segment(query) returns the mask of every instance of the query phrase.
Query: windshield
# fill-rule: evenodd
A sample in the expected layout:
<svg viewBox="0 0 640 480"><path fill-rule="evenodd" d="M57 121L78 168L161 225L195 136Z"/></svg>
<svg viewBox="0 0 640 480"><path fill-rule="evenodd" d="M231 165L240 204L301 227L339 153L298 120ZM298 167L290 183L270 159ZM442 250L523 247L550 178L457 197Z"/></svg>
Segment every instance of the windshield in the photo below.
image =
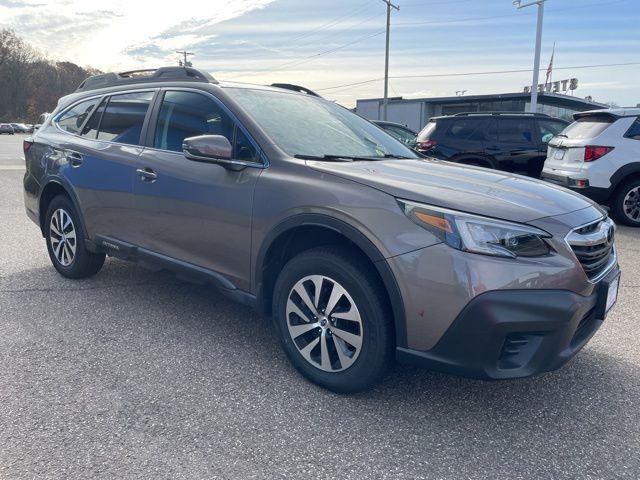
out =
<svg viewBox="0 0 640 480"><path fill-rule="evenodd" d="M377 157L382 158L390 156L417 158L416 154L397 140L374 125L343 107L329 101L313 96L266 90L239 88L225 88L226 92L241 104L241 105L267 133L276 144L291 156L312 156Z"/></svg>

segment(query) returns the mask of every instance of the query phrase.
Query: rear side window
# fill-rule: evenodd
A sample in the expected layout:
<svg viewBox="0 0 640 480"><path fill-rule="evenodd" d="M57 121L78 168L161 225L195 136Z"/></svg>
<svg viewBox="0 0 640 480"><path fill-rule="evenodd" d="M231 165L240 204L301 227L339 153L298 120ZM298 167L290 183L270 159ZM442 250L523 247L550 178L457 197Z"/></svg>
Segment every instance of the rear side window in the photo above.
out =
<svg viewBox="0 0 640 480"><path fill-rule="evenodd" d="M640 117L638 117L627 131L624 136L628 138L636 140L640 140Z"/></svg>
<svg viewBox="0 0 640 480"><path fill-rule="evenodd" d="M57 125L63 130L70 133L77 134L87 118L92 111L99 100L99 98L88 100L80 103L62 113L56 120Z"/></svg>
<svg viewBox="0 0 640 480"><path fill-rule="evenodd" d="M490 136L495 139L497 137L498 142L517 143L532 143L536 140L534 136L534 122L526 119L508 118L495 120L490 129Z"/></svg>
<svg viewBox="0 0 640 480"><path fill-rule="evenodd" d="M478 128L481 126L481 122L476 119L466 119L464 120L459 120L451 121L450 124L445 133L446 137L452 140L483 140L482 130Z"/></svg>
<svg viewBox="0 0 640 480"><path fill-rule="evenodd" d="M421 130L417 137L417 142L422 142L428 140L432 138L435 132L436 128L436 124L437 122L432 120L427 123L425 127Z"/></svg>
<svg viewBox="0 0 640 480"><path fill-rule="evenodd" d="M102 117L99 128L97 138L103 140L125 144L134 145L140 144L140 139L142 128L147 111L153 97L153 92L142 92L111 96Z"/></svg>
<svg viewBox="0 0 640 480"><path fill-rule="evenodd" d="M85 137L95 139L97 136L98 128L104 111L106 107L107 102L108 98L104 98L83 128L81 135Z"/></svg>
<svg viewBox="0 0 640 480"><path fill-rule="evenodd" d="M613 123L615 119L609 115L592 115L579 118L562 132L565 137L572 139L588 139L593 138L601 134L607 127Z"/></svg>
<svg viewBox="0 0 640 480"><path fill-rule="evenodd" d="M158 119L155 133L154 146L159 149L181 152L183 140L186 138L201 135L223 135L233 144L233 122L230 118L214 100L204 95L192 92L170 91L165 93Z"/></svg>

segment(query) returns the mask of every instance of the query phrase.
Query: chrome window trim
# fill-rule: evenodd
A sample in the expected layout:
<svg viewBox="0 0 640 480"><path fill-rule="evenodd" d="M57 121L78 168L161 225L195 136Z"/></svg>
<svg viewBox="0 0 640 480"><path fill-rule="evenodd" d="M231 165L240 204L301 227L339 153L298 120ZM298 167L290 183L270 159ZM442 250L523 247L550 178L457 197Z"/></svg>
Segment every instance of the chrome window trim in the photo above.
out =
<svg viewBox="0 0 640 480"><path fill-rule="evenodd" d="M615 235L613 240L611 256L609 261L602 271L596 276L590 279L588 274L584 270L573 249L572 245L569 240L571 236L575 234L576 231L587 226L597 223L605 222L603 226L605 225L614 227L614 233L616 229L615 224L607 214L597 220L588 222L579 226L573 228L564 238L566 244L574 255L574 259L576 260L585 274L589 283L593 284L597 284L606 276L610 273L617 264L617 250L615 244ZM589 240L592 243L583 243L585 244L573 243L577 246L587 246L597 244L593 238ZM603 229L601 226L597 233L602 233ZM588 236L593 234L581 235L584 236Z"/></svg>

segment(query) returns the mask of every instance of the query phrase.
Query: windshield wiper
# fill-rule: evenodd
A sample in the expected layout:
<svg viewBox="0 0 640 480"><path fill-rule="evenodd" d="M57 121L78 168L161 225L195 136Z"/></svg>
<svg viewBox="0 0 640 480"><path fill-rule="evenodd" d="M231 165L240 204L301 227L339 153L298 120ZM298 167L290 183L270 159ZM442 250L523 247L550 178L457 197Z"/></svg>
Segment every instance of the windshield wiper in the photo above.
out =
<svg viewBox="0 0 640 480"><path fill-rule="evenodd" d="M417 157L409 157L401 155L392 154L386 153L383 158L404 159L417 159Z"/></svg>
<svg viewBox="0 0 640 480"><path fill-rule="evenodd" d="M560 133L555 135L557 136L558 137L570 138L565 134Z"/></svg>
<svg viewBox="0 0 640 480"><path fill-rule="evenodd" d="M313 155L295 154L294 158L309 160L329 161L344 162L351 162L357 160L370 160L369 158L363 157L359 157L344 155L334 155L330 154L320 155Z"/></svg>

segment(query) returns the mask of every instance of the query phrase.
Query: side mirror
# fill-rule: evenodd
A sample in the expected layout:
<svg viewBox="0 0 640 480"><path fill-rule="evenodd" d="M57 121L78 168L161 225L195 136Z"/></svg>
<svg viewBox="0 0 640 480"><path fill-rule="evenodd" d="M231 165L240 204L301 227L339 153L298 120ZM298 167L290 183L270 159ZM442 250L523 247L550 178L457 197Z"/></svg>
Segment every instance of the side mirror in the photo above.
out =
<svg viewBox="0 0 640 480"><path fill-rule="evenodd" d="M207 162L218 163L225 160L229 161L232 157L232 146L228 139L221 135L201 135L184 139L182 147L184 155L187 159L191 160Z"/></svg>

